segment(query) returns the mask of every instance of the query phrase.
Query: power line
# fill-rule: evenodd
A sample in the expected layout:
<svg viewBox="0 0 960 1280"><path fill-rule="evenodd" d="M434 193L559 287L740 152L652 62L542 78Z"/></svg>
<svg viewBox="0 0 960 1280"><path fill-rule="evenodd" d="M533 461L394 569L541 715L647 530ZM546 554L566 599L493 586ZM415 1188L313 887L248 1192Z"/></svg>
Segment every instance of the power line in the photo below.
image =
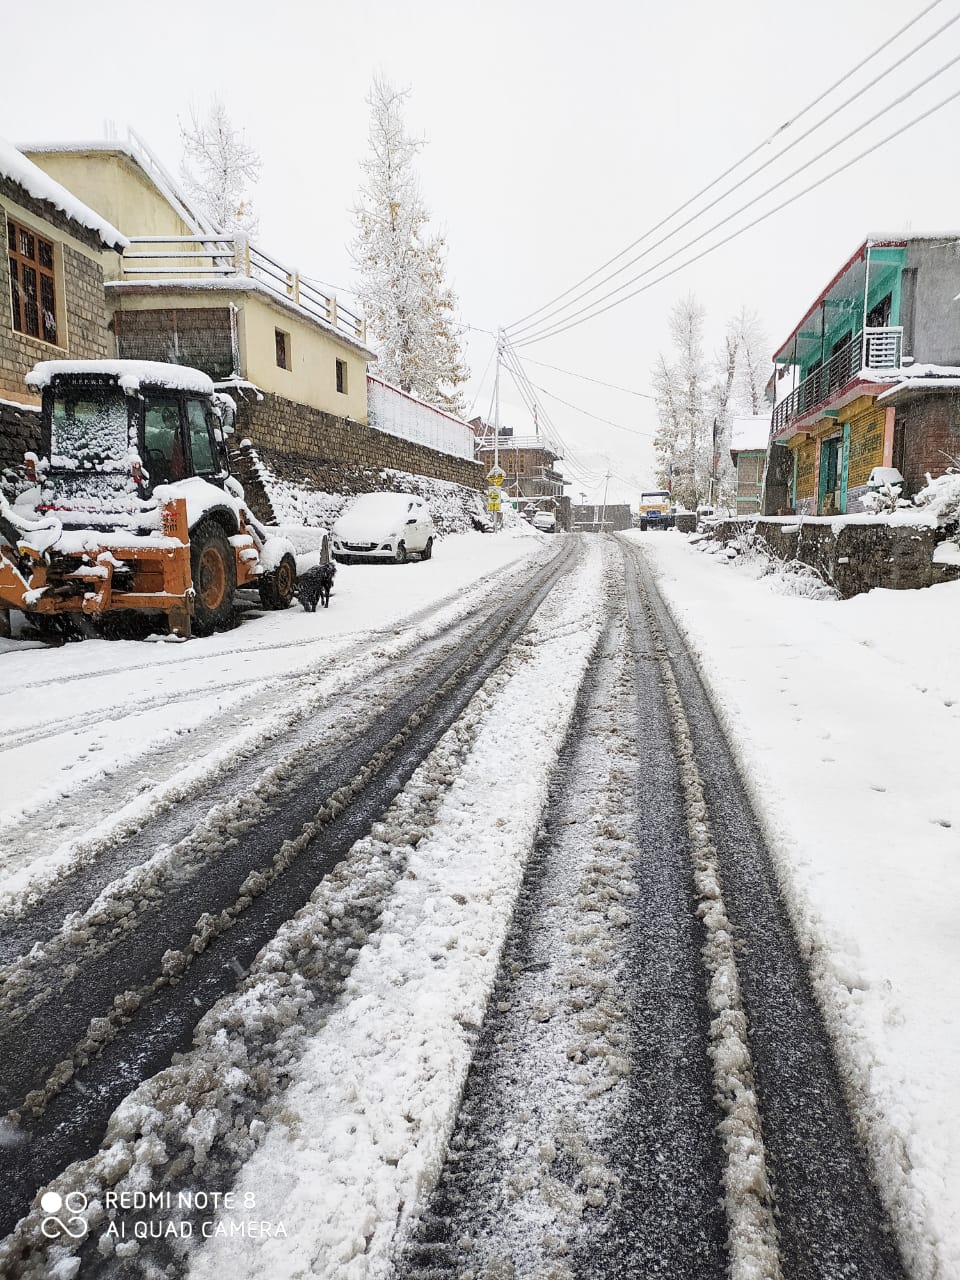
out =
<svg viewBox="0 0 960 1280"><path fill-rule="evenodd" d="M544 389L531 383L538 391L552 399L556 400L567 407L600 422L631 434L651 438L655 438L655 433L644 431L626 426L593 413L567 401Z"/></svg>
<svg viewBox="0 0 960 1280"><path fill-rule="evenodd" d="M679 265L623 297L615 298L617 294L700 241L739 214L749 209L761 199L840 145L836 143L793 173L709 228L603 297L574 313L563 322L527 337L517 345L522 347L559 334L586 322L627 301L689 266L751 229L870 155L954 101L960 94L958 90L810 184L758 217ZM839 141L847 140L960 60L959 54L927 79ZM598 305L610 298L615 299L602 308Z"/></svg>
<svg viewBox="0 0 960 1280"><path fill-rule="evenodd" d="M650 393L646 393L606 382L599 379L538 361L526 356L518 357L524 363L531 364L548 369L611 389L642 398L656 400L656 396Z"/></svg>
<svg viewBox="0 0 960 1280"><path fill-rule="evenodd" d="M919 22L943 0L933 0L923 10L810 102L796 114L691 197L622 250L572 286L533 311L522 316L511 329L545 310L580 287L638 245L705 194L794 124L892 44L912 26Z"/></svg>
<svg viewBox="0 0 960 1280"><path fill-rule="evenodd" d="M525 371L521 367L516 353L507 339L504 339L502 350L504 362L525 401L535 406L554 439L551 442L557 445L566 465L578 482L593 485L599 482L602 473L593 472L571 452L555 426L546 409L539 400L534 387Z"/></svg>
<svg viewBox="0 0 960 1280"><path fill-rule="evenodd" d="M507 328L514 339L520 338L530 330L542 327L553 317L558 317L578 302L584 300L592 293L611 281L702 217L732 194L741 189L754 178L774 164L785 155L844 111L851 103L861 100L865 94L939 36L960 19L960 11L935 31L927 36L894 63L887 67L866 84L855 91L831 111L780 150L716 196L711 201L653 243L649 245L640 253L621 265L574 298L549 311L538 320L529 323L517 322ZM948 65L895 101L840 140L827 148L787 177L755 198L757 201L772 190L814 163L857 132L863 129L911 95L952 64ZM620 258L650 236L659 228L676 216L693 201L691 200L670 215L650 231L646 233L615 257ZM719 183L720 179L716 179L700 195ZM566 316L556 322L561 323L573 316ZM736 164L735 169L745 162L746 158ZM575 286L566 293L572 293L579 286ZM593 275L599 274L604 268L599 268ZM589 306L602 299L595 299ZM541 313L547 308L540 308Z"/></svg>

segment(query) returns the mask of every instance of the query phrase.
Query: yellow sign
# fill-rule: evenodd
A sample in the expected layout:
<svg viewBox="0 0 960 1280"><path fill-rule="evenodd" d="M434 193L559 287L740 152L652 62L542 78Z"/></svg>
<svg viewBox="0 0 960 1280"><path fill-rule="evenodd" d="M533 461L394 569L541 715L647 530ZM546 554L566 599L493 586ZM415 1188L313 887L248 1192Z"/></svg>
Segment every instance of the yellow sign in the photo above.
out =
<svg viewBox="0 0 960 1280"><path fill-rule="evenodd" d="M487 510L491 513L496 513L501 511L501 502L499 490L488 493Z"/></svg>
<svg viewBox="0 0 960 1280"><path fill-rule="evenodd" d="M500 487L506 478L505 472L497 466L490 470L486 478L493 486Z"/></svg>

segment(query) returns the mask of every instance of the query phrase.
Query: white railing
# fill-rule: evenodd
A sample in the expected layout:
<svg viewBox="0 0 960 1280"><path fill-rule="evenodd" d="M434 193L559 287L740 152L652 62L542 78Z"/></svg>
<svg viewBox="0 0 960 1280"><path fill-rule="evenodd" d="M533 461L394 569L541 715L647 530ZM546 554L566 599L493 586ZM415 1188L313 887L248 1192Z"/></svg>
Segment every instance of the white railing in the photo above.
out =
<svg viewBox="0 0 960 1280"><path fill-rule="evenodd" d="M387 433L462 459L474 460L474 432L467 423L453 415L436 408L388 383L368 375L367 382L368 419L370 426Z"/></svg>
<svg viewBox="0 0 960 1280"><path fill-rule="evenodd" d="M295 269L288 267L259 250L243 237L192 236L152 236L132 237L121 258L120 280L177 280L199 282L217 279L243 278L255 280L275 296L295 305L307 314L359 342L366 343L366 324L363 317L314 286Z"/></svg>

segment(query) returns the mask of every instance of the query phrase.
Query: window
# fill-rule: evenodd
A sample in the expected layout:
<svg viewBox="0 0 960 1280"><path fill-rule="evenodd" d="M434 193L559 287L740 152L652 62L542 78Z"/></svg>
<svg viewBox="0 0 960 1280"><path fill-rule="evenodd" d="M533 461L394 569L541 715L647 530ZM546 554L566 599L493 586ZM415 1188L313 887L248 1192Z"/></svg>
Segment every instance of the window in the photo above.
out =
<svg viewBox="0 0 960 1280"><path fill-rule="evenodd" d="M186 403L192 461L194 473L202 475L214 474L218 470L218 466L211 441L209 426L204 408L201 402L189 398Z"/></svg>
<svg viewBox="0 0 960 1280"><path fill-rule="evenodd" d="M57 346L57 315L54 258L54 244L31 230L7 219L13 326L15 330Z"/></svg>
<svg viewBox="0 0 960 1280"><path fill-rule="evenodd" d="M336 389L338 393L347 394L347 365L344 360L336 359Z"/></svg>
<svg viewBox="0 0 960 1280"><path fill-rule="evenodd" d="M179 404L176 400L157 398L146 401L144 428L145 462L151 485L174 482L186 478L186 472Z"/></svg>
<svg viewBox="0 0 960 1280"><path fill-rule="evenodd" d="M276 328L275 332L276 354L276 363L278 367L289 370L292 368L291 359L291 346L290 335Z"/></svg>

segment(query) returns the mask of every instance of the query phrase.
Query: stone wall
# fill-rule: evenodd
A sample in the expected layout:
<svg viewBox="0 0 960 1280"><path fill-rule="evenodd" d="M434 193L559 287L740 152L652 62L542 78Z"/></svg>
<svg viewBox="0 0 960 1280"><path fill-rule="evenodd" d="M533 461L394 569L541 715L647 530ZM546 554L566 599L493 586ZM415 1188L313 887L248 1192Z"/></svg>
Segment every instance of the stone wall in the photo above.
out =
<svg viewBox="0 0 960 1280"><path fill-rule="evenodd" d="M11 470L18 474L22 472L24 454L29 451L39 454L41 450L39 409L0 400L0 473Z"/></svg>
<svg viewBox="0 0 960 1280"><path fill-rule="evenodd" d="M812 567L845 598L879 587L891 589L911 589L925 587L959 576L954 567L933 564L933 549L947 535L945 530L885 523L881 520L844 524L835 532L829 519L787 521L761 520L727 520L718 524L712 535L725 543L753 529L772 554L786 561L799 561Z"/></svg>
<svg viewBox="0 0 960 1280"><path fill-rule="evenodd" d="M329 492L360 492L378 487L374 473L384 469L393 469L459 484L479 491L485 484L481 464L455 457L348 420L269 394L242 389L234 393L238 408L236 434L238 441L248 437L276 475L302 483L304 477L319 490ZM364 486L365 472L372 473Z"/></svg>
<svg viewBox="0 0 960 1280"><path fill-rule="evenodd" d="M910 497L925 486L927 472L937 475L943 473L953 460L960 458L960 396L955 392L912 393L910 399L896 405L894 465L898 466L905 478L905 494Z"/></svg>

